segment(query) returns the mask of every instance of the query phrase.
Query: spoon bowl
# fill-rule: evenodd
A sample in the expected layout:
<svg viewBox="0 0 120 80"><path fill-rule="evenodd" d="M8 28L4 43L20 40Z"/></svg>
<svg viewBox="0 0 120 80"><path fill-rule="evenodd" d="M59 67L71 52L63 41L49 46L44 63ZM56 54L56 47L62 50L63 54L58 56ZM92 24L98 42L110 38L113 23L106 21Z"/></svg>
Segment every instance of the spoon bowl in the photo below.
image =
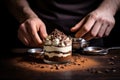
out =
<svg viewBox="0 0 120 80"><path fill-rule="evenodd" d="M108 53L108 50L101 47L90 46L88 47L83 48L83 53L86 54L99 55L104 55Z"/></svg>

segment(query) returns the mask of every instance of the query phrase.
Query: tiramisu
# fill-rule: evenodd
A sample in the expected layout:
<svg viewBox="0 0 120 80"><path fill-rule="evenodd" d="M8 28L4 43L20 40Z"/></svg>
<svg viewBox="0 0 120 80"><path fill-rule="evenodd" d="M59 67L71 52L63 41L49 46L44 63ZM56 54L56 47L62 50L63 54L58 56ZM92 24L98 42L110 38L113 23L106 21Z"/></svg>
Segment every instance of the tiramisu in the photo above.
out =
<svg viewBox="0 0 120 80"><path fill-rule="evenodd" d="M44 43L44 52L45 50L44 57L44 62L49 63L60 63L69 62L72 54L72 39L66 35L61 31L57 29L56 29L50 34L49 34Z"/></svg>

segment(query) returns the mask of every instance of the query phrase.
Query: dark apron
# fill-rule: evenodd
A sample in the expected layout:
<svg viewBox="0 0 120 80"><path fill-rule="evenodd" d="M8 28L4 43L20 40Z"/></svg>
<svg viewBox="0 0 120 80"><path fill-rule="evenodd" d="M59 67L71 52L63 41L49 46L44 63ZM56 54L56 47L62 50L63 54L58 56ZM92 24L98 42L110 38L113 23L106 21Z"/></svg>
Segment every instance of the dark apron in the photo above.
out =
<svg viewBox="0 0 120 80"><path fill-rule="evenodd" d="M53 29L57 28L65 33L65 34L73 36L76 34L74 32L73 34L70 30L70 28L74 26L76 24L84 17L90 12L97 8L101 2L103 0L32 0L28 0L30 3L31 8L33 9L38 16L42 19L46 26L48 34L52 32L53 30ZM90 45L99 46L103 46L103 42L102 39L95 39L90 41Z"/></svg>

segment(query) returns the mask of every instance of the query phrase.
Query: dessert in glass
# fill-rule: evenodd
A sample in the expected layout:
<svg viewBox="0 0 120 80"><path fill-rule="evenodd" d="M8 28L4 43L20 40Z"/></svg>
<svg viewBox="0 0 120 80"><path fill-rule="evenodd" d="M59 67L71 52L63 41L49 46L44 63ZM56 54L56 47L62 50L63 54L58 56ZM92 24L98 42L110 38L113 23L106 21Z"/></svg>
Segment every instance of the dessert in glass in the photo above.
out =
<svg viewBox="0 0 120 80"><path fill-rule="evenodd" d="M72 54L72 38L67 36L68 35L66 35L61 31L57 29L55 29L55 30L51 32L45 40L44 43L44 47L43 47L45 52L44 55L44 62L47 63L63 63L70 62Z"/></svg>

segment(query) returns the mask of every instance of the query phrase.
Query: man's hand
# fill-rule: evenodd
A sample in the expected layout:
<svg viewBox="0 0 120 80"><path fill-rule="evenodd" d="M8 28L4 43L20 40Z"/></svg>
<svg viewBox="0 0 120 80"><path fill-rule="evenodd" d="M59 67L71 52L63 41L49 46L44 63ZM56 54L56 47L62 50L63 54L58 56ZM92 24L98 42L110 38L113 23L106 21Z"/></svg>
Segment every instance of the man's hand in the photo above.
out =
<svg viewBox="0 0 120 80"><path fill-rule="evenodd" d="M26 1L28 0L5 0L7 5L8 10L12 13L10 14L14 14L12 15L15 16L15 17L21 25L19 26L18 33L18 37L25 45L33 47L39 47L41 46L43 42L42 41L47 35L45 24L42 22L43 21L39 19L37 15L31 8L29 5L30 4Z"/></svg>
<svg viewBox="0 0 120 80"><path fill-rule="evenodd" d="M71 29L72 32L76 32L76 36L75 34L76 37L81 37L87 40L89 40L93 38L104 37L104 36L108 36L113 28L115 23L114 15L115 15L118 9L120 9L120 0L103 0L103 2L99 5L97 9L93 11L85 17L77 24L73 27Z"/></svg>
<svg viewBox="0 0 120 80"><path fill-rule="evenodd" d="M89 40L93 38L95 38L107 36L109 35L111 31L114 26L115 22L114 17L112 14L107 12L107 10L105 11L100 10L96 10L92 12L85 17L77 24L73 27L71 29L72 32L76 32L75 37L81 37L87 40Z"/></svg>
<svg viewBox="0 0 120 80"><path fill-rule="evenodd" d="M47 34L45 24L42 22L43 21L38 18L30 18L28 19L21 24L18 30L18 37L25 45L33 47L40 47L42 44L43 43L42 40L46 38Z"/></svg>

